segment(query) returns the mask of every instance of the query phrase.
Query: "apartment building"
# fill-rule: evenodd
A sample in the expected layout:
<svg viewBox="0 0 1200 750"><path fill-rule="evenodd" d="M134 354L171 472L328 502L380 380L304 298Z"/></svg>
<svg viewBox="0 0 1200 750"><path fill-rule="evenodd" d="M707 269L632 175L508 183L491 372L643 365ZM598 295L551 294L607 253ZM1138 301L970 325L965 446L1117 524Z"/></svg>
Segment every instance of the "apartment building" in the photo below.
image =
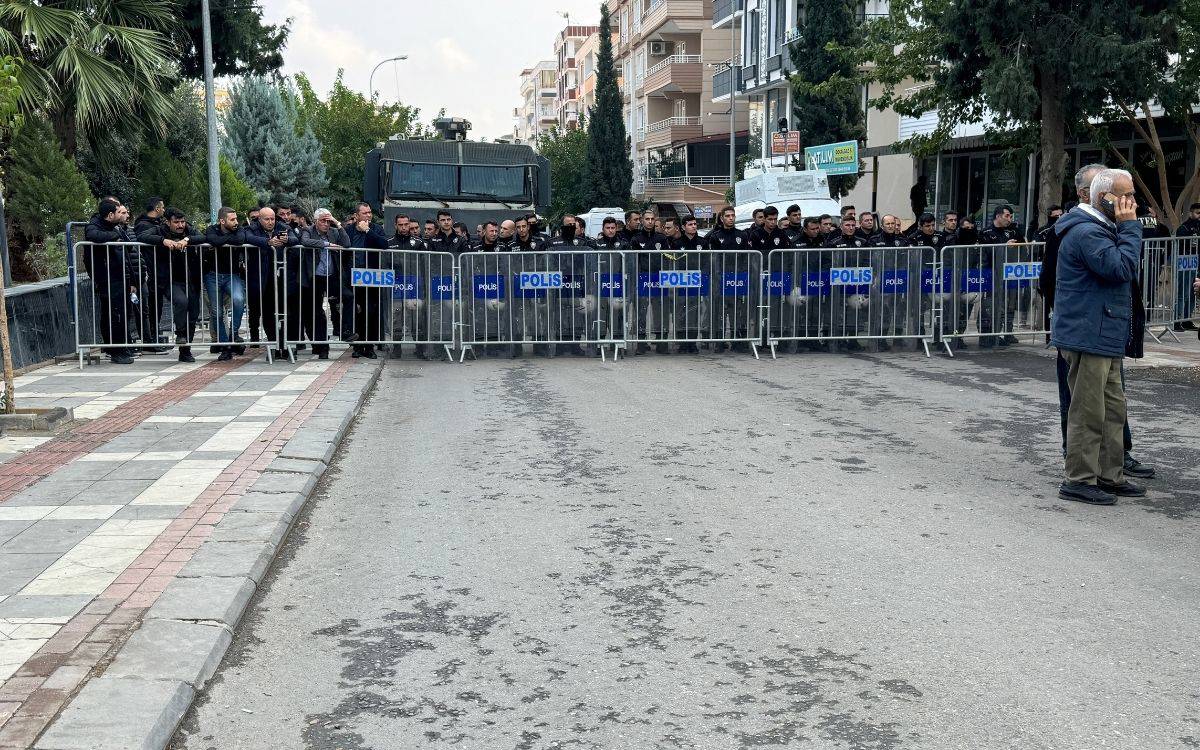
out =
<svg viewBox="0 0 1200 750"><path fill-rule="evenodd" d="M585 114L595 105L596 97L597 72L596 68L599 50L599 35L598 31L586 38L580 45L577 51L576 63L579 86L579 97L580 111Z"/></svg>
<svg viewBox="0 0 1200 750"><path fill-rule="evenodd" d="M722 63L728 64L736 49L736 39L713 28L713 0L611 0L609 7L616 33L615 62L624 82L622 95L634 166L634 197L673 206L676 213L693 210L697 206L721 206L729 186L730 111L728 103L714 102L714 79ZM747 117L744 107L734 112L735 154L745 153Z"/></svg>
<svg viewBox="0 0 1200 750"><path fill-rule="evenodd" d="M564 130L572 130L579 127L583 109L580 96L580 79L577 61L580 49L586 40L598 32L598 26L568 25L556 35L554 48L556 65L556 116L559 127Z"/></svg>
<svg viewBox="0 0 1200 750"><path fill-rule="evenodd" d="M514 138L520 143L535 144L539 136L547 132L559 122L556 105L557 95L558 69L556 61L546 60L520 72L520 90L523 104L514 110Z"/></svg>

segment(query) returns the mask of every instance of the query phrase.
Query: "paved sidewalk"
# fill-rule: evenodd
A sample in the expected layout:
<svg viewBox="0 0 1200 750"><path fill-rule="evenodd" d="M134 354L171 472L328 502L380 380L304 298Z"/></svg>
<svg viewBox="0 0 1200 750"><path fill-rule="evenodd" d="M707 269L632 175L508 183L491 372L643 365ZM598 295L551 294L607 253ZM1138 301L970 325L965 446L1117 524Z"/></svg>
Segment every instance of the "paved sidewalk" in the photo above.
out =
<svg viewBox="0 0 1200 750"><path fill-rule="evenodd" d="M222 364L207 356L195 364L180 364L163 357L143 356L133 366L95 365L81 371L73 363L42 368L16 380L18 402L21 407L65 406L73 409L76 421L56 435L8 434L0 438L0 749L141 747L159 725L168 733L210 671L191 669L195 658L216 667L243 608L380 370L381 361L352 360L346 356L325 362L304 355L296 365L242 357ZM211 616L189 610L220 601L224 608ZM162 680L162 670L185 677L174 681Z"/></svg>

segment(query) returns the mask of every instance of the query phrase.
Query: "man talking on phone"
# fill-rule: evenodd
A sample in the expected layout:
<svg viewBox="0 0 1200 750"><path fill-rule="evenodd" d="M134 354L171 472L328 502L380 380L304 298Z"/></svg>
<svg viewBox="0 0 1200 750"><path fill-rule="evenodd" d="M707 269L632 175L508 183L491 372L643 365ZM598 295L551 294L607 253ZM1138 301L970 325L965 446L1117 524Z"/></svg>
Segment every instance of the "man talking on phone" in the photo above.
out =
<svg viewBox="0 0 1200 750"><path fill-rule="evenodd" d="M1051 343L1057 347L1069 366L1067 379L1071 397L1067 418L1065 476L1058 495L1064 499L1099 505L1113 505L1118 497L1141 497L1146 490L1124 478L1123 430L1126 419L1126 405L1121 378L1121 369L1131 328L1133 283L1138 273L1142 227L1137 218L1132 177L1126 170L1107 169L1098 173L1090 184L1090 203L1078 206L1058 220L1055 231L1060 237Z"/></svg>

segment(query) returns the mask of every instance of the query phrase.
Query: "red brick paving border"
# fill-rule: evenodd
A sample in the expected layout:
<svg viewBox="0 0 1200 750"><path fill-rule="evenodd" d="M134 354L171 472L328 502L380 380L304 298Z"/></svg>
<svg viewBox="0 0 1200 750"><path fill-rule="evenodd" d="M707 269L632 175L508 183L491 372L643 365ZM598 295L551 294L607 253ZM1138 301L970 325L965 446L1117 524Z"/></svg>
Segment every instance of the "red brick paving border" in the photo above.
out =
<svg viewBox="0 0 1200 750"><path fill-rule="evenodd" d="M95 669L113 656L140 624L146 612L224 516L274 459L351 367L351 360L343 356L322 373L270 426L201 493L101 595L67 623L0 688L0 750L29 748L80 688ZM191 383L173 389L177 396L168 400L147 400L156 407L121 416L126 420L139 413L142 420L160 406L185 398L216 378L212 376L198 385ZM104 430L94 433L104 435L93 448L116 435ZM55 451L70 456L63 463L76 457L80 452ZM232 368L224 367L216 375L226 374ZM143 396L124 406L131 406Z"/></svg>
<svg viewBox="0 0 1200 750"><path fill-rule="evenodd" d="M211 362L162 386L135 398L98 418L76 426L56 437L5 462L0 480L0 504L19 492L74 460L139 425L160 409L188 398L219 378L249 362L252 358L239 358L226 362Z"/></svg>

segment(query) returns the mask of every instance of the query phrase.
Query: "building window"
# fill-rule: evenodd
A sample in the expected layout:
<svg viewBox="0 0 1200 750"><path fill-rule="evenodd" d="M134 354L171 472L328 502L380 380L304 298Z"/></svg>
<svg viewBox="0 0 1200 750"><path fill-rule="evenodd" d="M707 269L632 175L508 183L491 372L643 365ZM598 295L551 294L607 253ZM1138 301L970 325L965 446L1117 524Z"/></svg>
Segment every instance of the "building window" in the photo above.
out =
<svg viewBox="0 0 1200 750"><path fill-rule="evenodd" d="M772 54L778 54L784 49L784 43L787 27L787 0L774 0L772 9L774 33L772 39Z"/></svg>
<svg viewBox="0 0 1200 750"><path fill-rule="evenodd" d="M754 65L758 63L759 57L760 23L760 14L757 10L749 13L749 20L746 26L746 33L747 35L745 47L746 51L746 59L744 65Z"/></svg>

